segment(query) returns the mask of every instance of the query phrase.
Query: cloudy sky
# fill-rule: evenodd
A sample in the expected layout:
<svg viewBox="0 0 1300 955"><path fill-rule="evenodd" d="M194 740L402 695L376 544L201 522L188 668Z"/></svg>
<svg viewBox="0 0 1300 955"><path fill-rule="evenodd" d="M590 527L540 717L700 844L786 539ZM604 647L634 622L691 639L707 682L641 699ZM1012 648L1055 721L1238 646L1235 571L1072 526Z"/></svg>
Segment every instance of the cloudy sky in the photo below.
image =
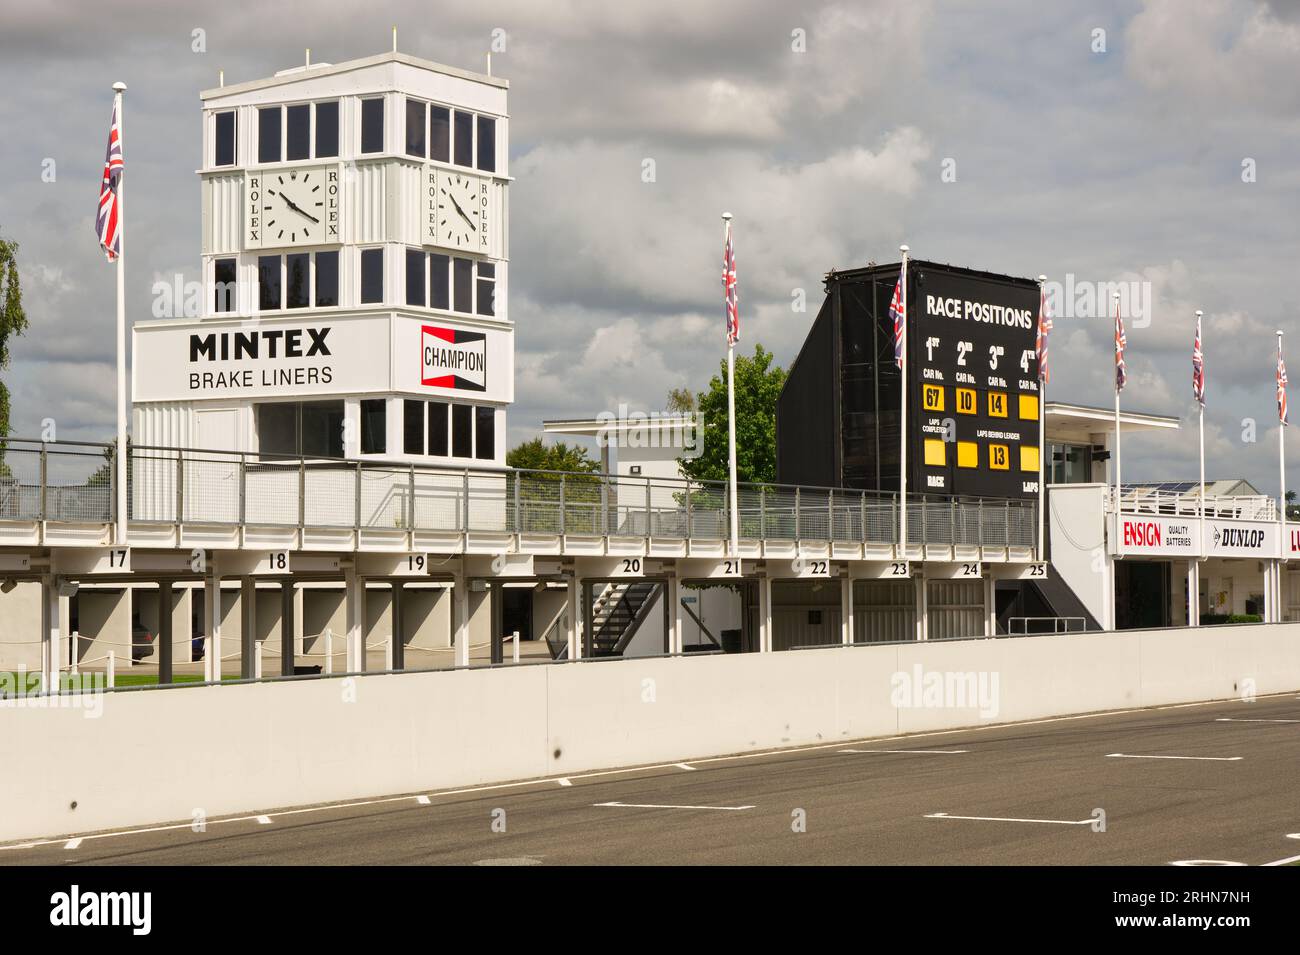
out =
<svg viewBox="0 0 1300 955"><path fill-rule="evenodd" d="M1126 479L1194 477L1196 448L1189 362L1193 310L1203 308L1210 396L1206 425L1209 476L1246 476L1263 489L1277 491L1273 331L1299 332L1300 4L1294 0L1131 0L1046 4L1026 0L826 2L668 0L404 3L182 3L66 1L6 6L0 14L0 234L19 241L29 332L11 348L14 433L32 435L52 417L62 438L106 440L114 429L113 279L91 235L113 80L127 82L129 317L149 319L153 281L199 271L199 89L260 77L301 62L308 45L315 61L340 61L387 50L394 23L404 51L456 66L480 70L495 28L506 32L492 70L511 81L511 311L517 327L517 401L511 412L511 442L533 436L543 418L588 415L621 403L653 411L671 387L703 388L724 352L718 274L721 210L735 213L745 347L760 341L788 365L815 314L825 271L895 258L901 241L919 257L1019 275L1092 282L1144 280L1154 293L1149 325L1130 328L1128 408L1183 417L1183 433L1125 441ZM1109 318L1058 319L1051 398L1106 406L1112 399ZM1254 442L1243 440L1244 418L1258 421ZM806 290L808 311L791 308L796 289ZM655 182L642 182L643 160L654 159ZM1287 485L1300 487L1300 465L1291 464Z"/></svg>

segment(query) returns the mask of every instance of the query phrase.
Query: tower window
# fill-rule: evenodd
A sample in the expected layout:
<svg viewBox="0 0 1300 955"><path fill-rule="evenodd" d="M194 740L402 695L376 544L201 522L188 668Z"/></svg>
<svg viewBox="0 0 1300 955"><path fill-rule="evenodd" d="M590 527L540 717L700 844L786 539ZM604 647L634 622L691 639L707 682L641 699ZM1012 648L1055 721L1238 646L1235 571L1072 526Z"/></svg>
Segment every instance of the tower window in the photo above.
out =
<svg viewBox="0 0 1300 955"><path fill-rule="evenodd" d="M384 151L384 100L380 98L362 100L361 133L361 153L378 153Z"/></svg>

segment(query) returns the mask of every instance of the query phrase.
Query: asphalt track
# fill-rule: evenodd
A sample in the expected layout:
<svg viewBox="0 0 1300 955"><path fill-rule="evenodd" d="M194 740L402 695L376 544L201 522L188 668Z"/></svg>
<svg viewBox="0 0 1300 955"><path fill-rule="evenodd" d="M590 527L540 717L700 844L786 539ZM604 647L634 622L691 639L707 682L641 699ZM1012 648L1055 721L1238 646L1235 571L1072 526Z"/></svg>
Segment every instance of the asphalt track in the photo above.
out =
<svg viewBox="0 0 1300 955"><path fill-rule="evenodd" d="M1251 701L1188 705L727 757L438 793L416 794L213 820L199 833L186 824L0 846L0 865L381 864L979 864L1149 865L1208 859L1255 865L1300 861L1300 693Z"/></svg>

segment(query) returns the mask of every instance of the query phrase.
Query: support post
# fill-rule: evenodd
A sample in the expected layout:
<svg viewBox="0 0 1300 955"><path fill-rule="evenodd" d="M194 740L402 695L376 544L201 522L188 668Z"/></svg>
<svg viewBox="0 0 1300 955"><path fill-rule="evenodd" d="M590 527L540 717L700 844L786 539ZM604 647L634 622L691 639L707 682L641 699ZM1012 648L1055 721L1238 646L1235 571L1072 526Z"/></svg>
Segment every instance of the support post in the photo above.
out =
<svg viewBox="0 0 1300 955"><path fill-rule="evenodd" d="M210 572L204 581L206 632L204 658L204 676L205 682L221 681L221 638L220 629L222 613L221 602L220 578L215 557L209 561Z"/></svg>
<svg viewBox="0 0 1300 955"><path fill-rule="evenodd" d="M759 652L771 652L774 645L772 605L772 580L769 576L765 575L759 578L759 617L760 623Z"/></svg>
<svg viewBox="0 0 1300 955"><path fill-rule="evenodd" d="M922 574L914 578L915 596L915 638L919 643L928 640L928 603L927 580Z"/></svg>
<svg viewBox="0 0 1300 955"><path fill-rule="evenodd" d="M295 589L293 580L281 580L281 609L280 634L281 676L292 676L295 672L295 651L296 647L295 634Z"/></svg>
<svg viewBox="0 0 1300 955"><path fill-rule="evenodd" d="M404 652L405 646L404 607L404 589L402 581L394 578L391 585L391 630L389 668L393 670L401 670L405 668Z"/></svg>
<svg viewBox="0 0 1300 955"><path fill-rule="evenodd" d="M488 581L489 594L491 630L490 639L490 661L493 665L504 663L504 654L503 609L504 597L501 580Z"/></svg>
<svg viewBox="0 0 1300 955"><path fill-rule="evenodd" d="M846 646L853 644L853 580L846 574L840 579L841 589L841 643Z"/></svg>
<svg viewBox="0 0 1300 955"><path fill-rule="evenodd" d="M363 622L364 618L364 580L358 576L355 564L345 569L345 595L346 657L346 669L348 673L364 672L365 667L365 638Z"/></svg>
<svg viewBox="0 0 1300 955"><path fill-rule="evenodd" d="M984 637L993 637L997 635L996 618L996 582L990 573L983 578L985 608Z"/></svg>
<svg viewBox="0 0 1300 955"><path fill-rule="evenodd" d="M159 684L169 684L173 682L173 662L174 658L173 635L173 583L169 578L159 581L158 594L158 614L159 618L158 635L158 680Z"/></svg>
<svg viewBox="0 0 1300 955"><path fill-rule="evenodd" d="M256 598L255 579L249 575L241 579L240 605L241 613L240 679L252 679L255 675L255 659L257 643L256 636Z"/></svg>
<svg viewBox="0 0 1300 955"><path fill-rule="evenodd" d="M468 667L470 663L469 650L468 602L467 581L463 574L454 576L453 585L453 614L452 619L455 665L459 667Z"/></svg>
<svg viewBox="0 0 1300 955"><path fill-rule="evenodd" d="M684 636L680 602L681 598L680 591L681 587L679 579L674 574L664 582L664 594L667 604L668 633L667 638L667 652L671 654L680 654L684 652Z"/></svg>
<svg viewBox="0 0 1300 955"><path fill-rule="evenodd" d="M62 647L60 633L58 585L58 578L52 575L42 576L42 637L44 642L42 686L43 693L58 694L60 689L61 655Z"/></svg>
<svg viewBox="0 0 1300 955"><path fill-rule="evenodd" d="M575 573L567 582L567 589L568 647L567 658L572 661L579 658L580 641L579 636L579 583Z"/></svg>

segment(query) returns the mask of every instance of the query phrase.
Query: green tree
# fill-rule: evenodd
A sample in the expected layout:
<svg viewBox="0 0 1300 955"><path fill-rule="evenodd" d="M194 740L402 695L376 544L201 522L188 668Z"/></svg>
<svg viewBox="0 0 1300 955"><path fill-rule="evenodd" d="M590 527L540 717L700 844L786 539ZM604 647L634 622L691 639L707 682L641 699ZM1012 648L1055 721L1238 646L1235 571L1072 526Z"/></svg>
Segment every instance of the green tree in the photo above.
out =
<svg viewBox="0 0 1300 955"><path fill-rule="evenodd" d="M736 355L735 362L737 481L762 483L775 481L776 447L775 426L776 404L787 373L773 362L774 355L756 343L753 356ZM720 363L720 373L711 379L708 390L698 396L695 409L682 406L678 391L669 394L670 410L698 410L702 428L699 440L703 445L700 457L677 459L683 474L692 479L725 482L729 477L728 446L728 408L725 359Z"/></svg>
<svg viewBox="0 0 1300 955"><path fill-rule="evenodd" d="M540 436L515 446L507 453L506 462L509 467L521 469L586 473L599 471L599 463L589 457L586 449L578 445L570 445L562 442L546 445Z"/></svg>
<svg viewBox="0 0 1300 955"><path fill-rule="evenodd" d="M10 360L9 339L23 334L29 324L23 308L17 261L18 243L0 238L0 369L7 368ZM10 432L10 394L4 383L0 380L0 437L7 437Z"/></svg>

